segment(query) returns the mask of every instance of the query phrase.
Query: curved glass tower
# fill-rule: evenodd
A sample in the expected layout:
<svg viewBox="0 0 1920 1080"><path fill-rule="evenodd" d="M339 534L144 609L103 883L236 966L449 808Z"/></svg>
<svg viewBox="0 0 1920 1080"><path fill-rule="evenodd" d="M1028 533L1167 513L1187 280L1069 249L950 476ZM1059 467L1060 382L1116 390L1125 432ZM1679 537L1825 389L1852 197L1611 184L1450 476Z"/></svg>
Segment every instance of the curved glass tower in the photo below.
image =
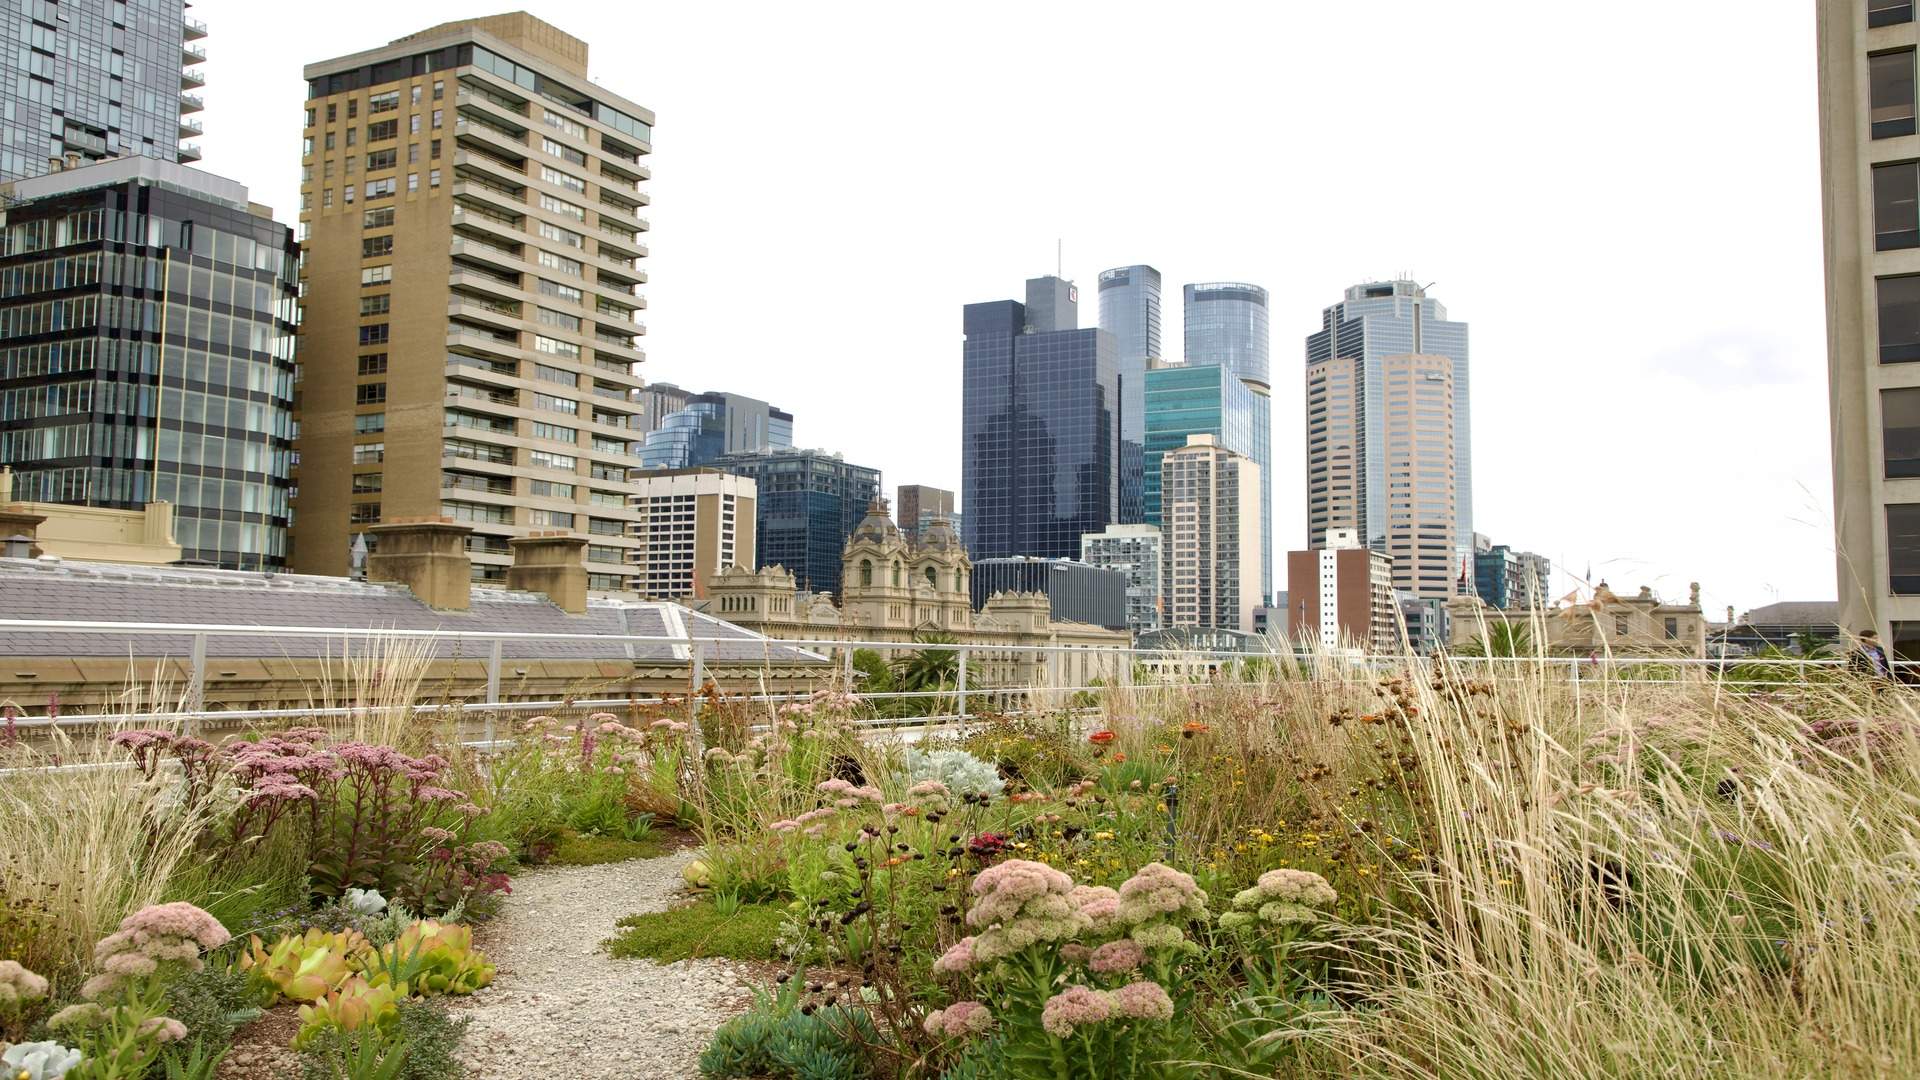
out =
<svg viewBox="0 0 1920 1080"><path fill-rule="evenodd" d="M1120 401L1119 432L1119 490L1116 523L1144 522L1144 381L1146 372L1161 359L1161 274L1154 268L1144 264L1108 269L1099 275L1099 328L1114 337Z"/></svg>
<svg viewBox="0 0 1920 1080"><path fill-rule="evenodd" d="M1237 282L1214 282L1184 285L1184 358L1187 365L1218 365L1228 370L1252 391L1253 444L1249 455L1260 467L1261 502L1260 539L1262 604L1271 603L1273 594L1271 523L1272 463L1268 292L1261 286Z"/></svg>

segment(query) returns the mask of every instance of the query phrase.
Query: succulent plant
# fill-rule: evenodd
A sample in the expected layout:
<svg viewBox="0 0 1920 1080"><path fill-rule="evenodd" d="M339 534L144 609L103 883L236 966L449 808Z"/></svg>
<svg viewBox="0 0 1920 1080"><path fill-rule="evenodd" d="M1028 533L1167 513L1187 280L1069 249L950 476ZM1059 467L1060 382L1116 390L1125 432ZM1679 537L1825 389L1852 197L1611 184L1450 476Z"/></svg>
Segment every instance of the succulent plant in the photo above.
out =
<svg viewBox="0 0 1920 1080"><path fill-rule="evenodd" d="M268 949L256 935L239 958L238 966L274 989L274 997L303 1002L315 1002L337 989L352 976L356 967L370 952L366 939L355 930L329 932L311 927L304 934L283 936Z"/></svg>
<svg viewBox="0 0 1920 1080"><path fill-rule="evenodd" d="M48 1041L14 1044L0 1054L0 1062L5 1065L6 1080L59 1080L82 1061L82 1052Z"/></svg>
<svg viewBox="0 0 1920 1080"><path fill-rule="evenodd" d="M413 922L392 942L365 959L361 965L369 981L377 985L399 985L411 988L412 993L423 996L446 994L466 995L490 984L496 970L483 954L472 947L472 928L459 924L445 924L432 919Z"/></svg>
<svg viewBox="0 0 1920 1080"><path fill-rule="evenodd" d="M293 1042L294 1049L304 1049L323 1032L330 1030L349 1032L370 1026L383 1029L391 1026L398 1018L398 1003L407 996L406 984L374 986L359 976L354 976L319 1000L300 1007L301 1026Z"/></svg>

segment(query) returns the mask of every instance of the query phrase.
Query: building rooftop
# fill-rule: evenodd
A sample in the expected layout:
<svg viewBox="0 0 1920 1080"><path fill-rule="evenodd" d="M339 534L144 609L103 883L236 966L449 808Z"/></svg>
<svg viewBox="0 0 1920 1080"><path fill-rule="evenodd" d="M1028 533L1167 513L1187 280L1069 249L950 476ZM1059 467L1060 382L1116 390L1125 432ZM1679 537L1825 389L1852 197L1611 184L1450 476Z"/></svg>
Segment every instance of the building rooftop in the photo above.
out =
<svg viewBox="0 0 1920 1080"><path fill-rule="evenodd" d="M1791 625L1838 625L1840 618L1840 602L1836 601L1784 601L1762 606L1746 612L1741 621L1750 624Z"/></svg>
<svg viewBox="0 0 1920 1080"><path fill-rule="evenodd" d="M172 162L144 156L122 156L98 161L15 181L11 193L19 200L32 200L94 188L117 185L132 180L138 180L244 210L252 209L247 187L239 182Z"/></svg>
<svg viewBox="0 0 1920 1080"><path fill-rule="evenodd" d="M720 639L702 646L707 662L819 663L825 658L673 603L591 599L584 615L569 615L541 594L475 585L467 612L436 611L403 586L330 577L171 567L146 567L49 559L0 558L0 619L340 628L354 633L405 630L593 635L598 641L505 640L502 658L531 660L627 658L669 663L688 659L688 645L615 641L622 636L691 636ZM189 634L57 633L0 628L0 654L19 656L185 656L192 650ZM213 636L209 638L209 654L225 657L311 657L339 651L340 643L327 637ZM437 658L487 654L486 643L448 638L434 643Z"/></svg>

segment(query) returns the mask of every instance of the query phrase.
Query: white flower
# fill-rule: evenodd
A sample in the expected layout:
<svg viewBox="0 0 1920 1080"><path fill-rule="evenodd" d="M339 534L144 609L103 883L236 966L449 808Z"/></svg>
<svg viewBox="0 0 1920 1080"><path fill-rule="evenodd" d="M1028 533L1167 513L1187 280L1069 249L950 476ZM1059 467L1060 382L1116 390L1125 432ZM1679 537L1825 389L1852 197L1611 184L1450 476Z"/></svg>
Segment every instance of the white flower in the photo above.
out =
<svg viewBox="0 0 1920 1080"><path fill-rule="evenodd" d="M377 890L350 888L344 892L343 900L347 908L357 914L366 915L377 915L386 909L388 902Z"/></svg>
<svg viewBox="0 0 1920 1080"><path fill-rule="evenodd" d="M7 1068L7 1080L58 1080L82 1061L80 1052L50 1041L15 1044L0 1054L0 1060Z"/></svg>

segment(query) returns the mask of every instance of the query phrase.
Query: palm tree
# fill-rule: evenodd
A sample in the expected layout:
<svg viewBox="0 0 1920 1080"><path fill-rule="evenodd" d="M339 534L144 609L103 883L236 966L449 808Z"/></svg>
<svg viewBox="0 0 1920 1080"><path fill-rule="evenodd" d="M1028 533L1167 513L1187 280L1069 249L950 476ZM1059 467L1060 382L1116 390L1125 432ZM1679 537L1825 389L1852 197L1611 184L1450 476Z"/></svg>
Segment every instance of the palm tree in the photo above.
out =
<svg viewBox="0 0 1920 1080"><path fill-rule="evenodd" d="M1510 658L1529 656L1533 654L1530 629L1525 623L1504 620L1487 624L1485 636L1459 647L1455 652L1464 656Z"/></svg>
<svg viewBox="0 0 1920 1080"><path fill-rule="evenodd" d="M895 688L902 691L918 691L948 689L958 684L958 654L950 648L922 648L895 660L892 666ZM929 631L916 636L916 641L924 645L953 645L958 643L954 637L943 632Z"/></svg>

